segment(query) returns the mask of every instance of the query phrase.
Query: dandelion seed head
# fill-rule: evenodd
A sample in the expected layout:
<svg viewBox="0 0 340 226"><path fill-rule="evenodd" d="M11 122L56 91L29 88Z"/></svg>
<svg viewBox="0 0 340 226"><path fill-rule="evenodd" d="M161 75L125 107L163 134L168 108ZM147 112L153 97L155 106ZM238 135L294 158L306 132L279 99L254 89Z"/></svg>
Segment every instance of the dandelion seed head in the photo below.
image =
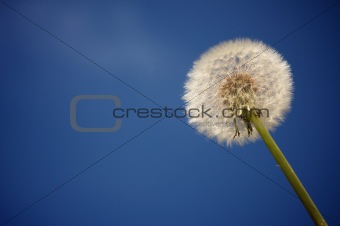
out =
<svg viewBox="0 0 340 226"><path fill-rule="evenodd" d="M286 114L290 109L292 97L293 84L290 67L280 54L270 47L258 41L253 41L249 39L238 39L230 41L222 42L201 55L187 75L187 80L185 84L185 92L183 99L186 103L187 112L191 109L201 109L202 105L206 109L212 109L208 112L214 117L189 117L189 123L196 127L197 130L210 138L214 138L220 143L225 143L229 145L235 143L241 145L248 142L254 141L258 138L258 134L255 130L251 136L247 137L247 125L240 117L223 117L222 113L224 109L231 109L235 111L243 109L267 109L269 113L269 117L265 114L261 119L264 125L271 131L275 129L284 119ZM235 133L235 119L240 133L239 137L233 138Z"/></svg>

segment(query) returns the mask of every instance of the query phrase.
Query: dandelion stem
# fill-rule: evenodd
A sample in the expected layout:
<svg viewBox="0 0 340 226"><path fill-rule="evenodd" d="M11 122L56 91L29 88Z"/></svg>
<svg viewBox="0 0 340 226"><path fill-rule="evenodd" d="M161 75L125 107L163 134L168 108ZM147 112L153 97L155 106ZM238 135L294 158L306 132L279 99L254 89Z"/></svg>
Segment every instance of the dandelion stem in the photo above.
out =
<svg viewBox="0 0 340 226"><path fill-rule="evenodd" d="M328 225L319 211L306 190L302 184L292 168L287 160L277 145L268 131L262 123L260 118L254 113L251 110L249 115L247 116L249 120L254 126L257 130L260 135L273 156L277 163L280 167L293 188L304 206L316 225L324 226Z"/></svg>

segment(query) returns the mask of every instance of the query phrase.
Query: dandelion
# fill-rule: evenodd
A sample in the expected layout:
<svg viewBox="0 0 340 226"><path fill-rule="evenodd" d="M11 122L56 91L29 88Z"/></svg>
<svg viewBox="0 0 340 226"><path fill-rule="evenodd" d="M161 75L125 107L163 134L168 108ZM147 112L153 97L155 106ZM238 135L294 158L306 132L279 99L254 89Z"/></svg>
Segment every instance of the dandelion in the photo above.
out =
<svg viewBox="0 0 340 226"><path fill-rule="evenodd" d="M238 39L231 41L223 42L210 49L197 60L188 75L183 98L186 103L186 109L188 113L193 109L208 109L210 114L192 117L189 113L189 122L201 133L210 138L214 138L220 143L226 143L229 147L233 144L243 144L254 141L261 137L285 175L315 223L319 225L328 225L325 221L300 181L288 162L278 147L268 131L273 131L284 119L286 114L290 109L292 98L293 85L290 67L280 54L270 47L261 42L247 39Z"/></svg>
<svg viewBox="0 0 340 226"><path fill-rule="evenodd" d="M195 62L193 68L188 74L188 80L185 85L186 92L183 98L187 103L186 109L198 109L203 105L207 108L211 109L210 112L213 117L193 117L189 118L189 123L193 124L199 132L203 133L211 138L216 138L219 143L226 143L230 145L234 143L243 144L249 141L254 141L259 137L256 131L251 136L243 135L248 133L247 123L239 117L235 117L241 109L261 109L266 111L262 121L269 130L273 130L276 127L284 120L285 114L289 111L292 98L292 82L290 66L279 54L269 47L260 42L255 42L248 39L239 39L234 41L224 42L212 48L202 55L199 60ZM208 121L213 123L226 126L206 126ZM224 117L229 115L233 113L234 117ZM237 133L237 140L234 133Z"/></svg>

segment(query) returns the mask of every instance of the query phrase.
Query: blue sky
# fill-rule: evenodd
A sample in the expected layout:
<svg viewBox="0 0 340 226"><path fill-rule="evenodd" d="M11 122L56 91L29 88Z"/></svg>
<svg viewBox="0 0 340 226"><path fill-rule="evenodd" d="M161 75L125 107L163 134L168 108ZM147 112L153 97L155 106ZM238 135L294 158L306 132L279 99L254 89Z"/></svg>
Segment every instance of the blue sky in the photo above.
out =
<svg viewBox="0 0 340 226"><path fill-rule="evenodd" d="M124 118L119 131L108 133L83 133L75 131L70 124L70 102L77 95L113 95L119 98L123 108L150 108L158 106L144 96L165 107L174 108L182 105L183 86L187 73L201 53L219 42L240 37L261 40L269 45L285 38L274 47L291 64L294 83L294 98L291 111L284 123L272 134L330 225L340 225L339 163L340 156L338 144L340 123L337 119L339 97L339 25L340 3L301 28L298 28L332 5L335 1L163 1L39 1L5 1L26 18L0 3L0 91L1 115L0 158L0 222L9 225L314 225L299 200L291 195L292 189L261 140L243 147L221 148L176 119L142 119L135 117ZM108 127L116 123L111 113L115 105L109 101L89 101L79 102L77 110L78 123L85 127Z"/></svg>

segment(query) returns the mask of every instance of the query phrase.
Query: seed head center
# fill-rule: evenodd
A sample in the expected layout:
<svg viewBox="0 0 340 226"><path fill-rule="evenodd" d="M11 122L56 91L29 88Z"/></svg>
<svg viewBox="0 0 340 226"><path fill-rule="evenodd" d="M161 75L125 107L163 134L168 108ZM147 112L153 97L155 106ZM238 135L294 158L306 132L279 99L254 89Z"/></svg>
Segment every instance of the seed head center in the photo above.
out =
<svg viewBox="0 0 340 226"><path fill-rule="evenodd" d="M238 109L248 107L254 107L255 103L256 95L258 88L256 82L251 75L239 73L240 74L234 74L229 76L225 78L221 85L219 90L219 94L223 101L223 105L230 108L234 109Z"/></svg>

